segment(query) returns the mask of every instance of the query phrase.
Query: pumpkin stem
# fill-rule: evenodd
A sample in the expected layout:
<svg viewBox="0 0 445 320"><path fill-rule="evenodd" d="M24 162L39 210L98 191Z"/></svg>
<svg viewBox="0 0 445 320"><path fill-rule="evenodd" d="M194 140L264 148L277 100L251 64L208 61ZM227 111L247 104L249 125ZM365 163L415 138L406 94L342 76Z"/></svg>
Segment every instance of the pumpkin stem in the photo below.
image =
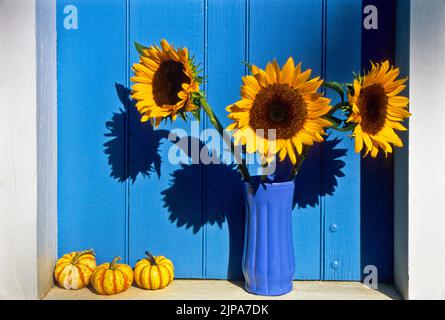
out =
<svg viewBox="0 0 445 320"><path fill-rule="evenodd" d="M74 264L78 263L78 260L84 255L89 254L93 254L91 255L95 256L95 253L93 249L90 249L88 250L77 252L75 256L73 257L72 262Z"/></svg>
<svg viewBox="0 0 445 320"><path fill-rule="evenodd" d="M150 262L152 266L156 266L157 265L155 257L149 252L147 250L145 253L148 257L148 261Z"/></svg>
<svg viewBox="0 0 445 320"><path fill-rule="evenodd" d="M110 269L114 270L116 267L117 262L123 259L119 256L118 256L114 258L110 264L109 269Z"/></svg>

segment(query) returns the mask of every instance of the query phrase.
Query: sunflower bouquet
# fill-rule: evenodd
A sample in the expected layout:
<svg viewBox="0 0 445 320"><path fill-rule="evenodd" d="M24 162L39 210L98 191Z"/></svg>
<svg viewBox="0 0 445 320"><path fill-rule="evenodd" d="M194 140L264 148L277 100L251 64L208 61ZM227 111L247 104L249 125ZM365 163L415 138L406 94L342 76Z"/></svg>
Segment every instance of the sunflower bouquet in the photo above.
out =
<svg viewBox="0 0 445 320"><path fill-rule="evenodd" d="M288 157L295 166L290 179L295 177L310 147L316 142L323 142L328 128L345 132L350 131L355 139L355 150L358 154L365 147L364 156L370 155L375 158L381 149L386 155L394 150L391 145L399 147L404 145L394 130L408 130L400 123L411 114L407 110L408 98L398 95L406 88L404 84L408 79L398 79L401 70L390 65L388 61L376 64L371 63L372 69L366 74L356 76L352 84L342 84L324 81L317 77L310 79L311 70L301 71L301 62L296 66L290 57L281 69L275 60L267 65L264 71L254 65L250 68L252 74L244 77L241 92L242 99L226 108L233 122L226 130L238 130L234 133L235 143L249 144L246 149L248 153L261 152L265 155L278 155L280 162ZM321 87L333 89L340 95L341 102L334 107L330 105L331 100L325 97L319 91ZM271 143L267 136L257 135L258 130L276 129L275 141ZM343 120L336 116L339 111L345 116ZM347 92L348 101L344 100Z"/></svg>
<svg viewBox="0 0 445 320"><path fill-rule="evenodd" d="M241 99L227 107L228 117L234 122L225 129L233 134L233 138L230 142L232 152L236 152L234 146L241 145L247 153L260 153L265 165L276 159L283 161L286 157L295 165L290 176L292 180L298 172L311 146L323 142L328 128L350 133L355 140L355 152L364 151L364 156L376 157L381 149L386 154L393 152L393 146L402 147L403 143L395 131L407 129L400 123L411 114L407 111L408 99L400 94L406 87L405 83L407 79L398 79L401 70L390 65L388 61L371 65L371 71L362 75L356 75L351 84L342 84L324 81L318 77L311 78L311 69L303 70L301 61L296 66L291 56L281 69L276 60L267 64L264 70L254 65L248 65L251 73L242 78ZM136 44L141 60L133 66L134 73L132 98L137 101L136 106L141 115L141 122L149 121L157 128L163 120L188 119L188 112L199 120L200 108L204 110L215 128L223 136L224 129L207 101L199 86L204 82L199 67L189 53L188 48L175 48L165 40L161 40L161 47L155 45L148 47ZM340 96L341 103L331 107L331 101L321 92L321 88L334 89ZM245 180L249 180L250 176L242 157L234 154L238 163L238 167Z"/></svg>
<svg viewBox="0 0 445 320"><path fill-rule="evenodd" d="M228 116L233 122L225 129L208 103L205 94L200 87L204 80L200 73L199 66L190 55L187 48L176 48L163 39L160 47L155 45L148 47L136 44L141 60L133 66L135 76L131 79L134 83L132 96L140 113L142 122L150 121L157 128L162 121L174 121L179 117L187 121L190 114L199 120L200 111L204 111L217 131L230 146L241 174L246 183L245 193L246 211L246 229L243 269L246 282L245 287L249 292L266 295L279 295L291 291L294 267L291 214L294 189L294 180L312 145L325 141L328 129L349 133L355 141L355 152L376 158L381 150L386 156L393 151L393 146L402 147L403 143L395 131L407 131L402 122L411 115L407 110L409 99L401 95L406 86L407 79L400 79L400 70L386 61L379 63L371 63L371 69L366 73L354 76L351 83L328 82L318 77L312 77L311 69L303 70L301 62L296 65L291 56L281 68L275 60L269 62L264 70L254 65L248 65L250 73L242 78L241 99L227 107ZM248 154L259 154L262 166L266 167L271 163L291 162L292 166L287 181L273 181L264 173L260 181L251 177L245 161ZM340 102L334 106L325 94L328 89L333 90L340 96ZM271 259L279 274L264 274L264 270L268 270ZM226 132L233 134L227 138Z"/></svg>

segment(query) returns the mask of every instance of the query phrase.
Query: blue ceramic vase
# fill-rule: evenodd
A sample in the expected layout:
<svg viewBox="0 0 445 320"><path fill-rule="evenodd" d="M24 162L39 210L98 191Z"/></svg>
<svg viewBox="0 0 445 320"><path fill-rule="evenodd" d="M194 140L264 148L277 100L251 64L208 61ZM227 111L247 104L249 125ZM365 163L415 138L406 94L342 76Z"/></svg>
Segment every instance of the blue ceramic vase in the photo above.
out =
<svg viewBox="0 0 445 320"><path fill-rule="evenodd" d="M256 184L246 183L245 188L246 218L243 263L243 271L245 279L245 289L252 294L271 296L276 296L286 294L292 290L292 282L295 270L292 230L292 208L294 189L294 182L289 182Z"/></svg>

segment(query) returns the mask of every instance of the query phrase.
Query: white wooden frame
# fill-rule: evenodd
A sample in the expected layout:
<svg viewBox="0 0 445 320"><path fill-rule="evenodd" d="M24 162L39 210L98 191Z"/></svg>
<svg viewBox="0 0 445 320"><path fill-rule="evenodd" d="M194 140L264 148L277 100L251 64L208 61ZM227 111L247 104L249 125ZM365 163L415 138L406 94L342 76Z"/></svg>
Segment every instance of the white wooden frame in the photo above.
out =
<svg viewBox="0 0 445 320"><path fill-rule="evenodd" d="M4 154L0 159L0 271L0 298L27 299L41 299L52 286L52 270L57 254L57 168L56 19L55 0L1 0L0 5L0 81L0 147ZM443 136L442 115L445 119L445 67L444 62L445 53L445 2L441 0L399 0L397 58L397 63L404 70L410 70L410 109L414 115L410 122L410 132L404 138L407 147L396 152L395 187L395 283L404 298L416 299L431 298L445 298L445 279L441 273L445 260L445 204L441 199L441 191L445 189L445 152Z"/></svg>
<svg viewBox="0 0 445 320"><path fill-rule="evenodd" d="M0 145L2 152L0 159L0 270L0 298L17 299L35 299L43 297L52 286L52 270L57 254L57 158L56 45L55 0L1 0L0 6Z"/></svg>
<svg viewBox="0 0 445 320"><path fill-rule="evenodd" d="M409 123L410 128L407 148L398 154L396 161L396 194L402 197L396 200L396 266L395 273L398 287L405 297L411 299L445 299L445 278L442 272L445 262L445 202L441 199L443 190L445 190L445 143L442 123L445 116L445 33L445 0L411 0L410 19L409 47L407 47L406 35L399 33L400 39L399 57L402 64L410 69L410 110L413 115ZM403 0L399 2L402 12L409 1Z"/></svg>

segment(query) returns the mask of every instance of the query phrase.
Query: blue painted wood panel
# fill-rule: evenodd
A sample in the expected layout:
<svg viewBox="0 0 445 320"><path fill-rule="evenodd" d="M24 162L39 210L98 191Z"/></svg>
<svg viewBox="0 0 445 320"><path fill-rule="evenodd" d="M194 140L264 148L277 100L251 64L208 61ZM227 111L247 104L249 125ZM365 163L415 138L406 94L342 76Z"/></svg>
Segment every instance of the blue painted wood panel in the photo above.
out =
<svg viewBox="0 0 445 320"><path fill-rule="evenodd" d="M347 134L330 130L327 142L323 144L322 153L322 173L323 215L324 219L322 235L324 236L324 271L323 280L361 280L360 254L360 155L354 152L354 142ZM361 66L361 2L354 0L330 0L325 2L325 50L324 54L325 64L323 75L328 81L337 81L350 83L352 79L352 71L359 73ZM336 93L329 92L328 96L332 99L333 106L341 100Z"/></svg>
<svg viewBox="0 0 445 320"><path fill-rule="evenodd" d="M197 165L190 159L184 164L171 164L167 157L173 143L167 139L173 129L183 129L188 133L189 151L193 145L203 146L207 137L203 130L212 127L204 116L194 131L182 120L154 129L149 124L140 124L140 117L129 97L131 65L139 60L132 43L157 44L163 37L176 45L187 46L204 68L208 81L204 87L210 103L225 126L229 124L225 107L238 99L242 76L248 72L243 60L262 67L274 57L282 65L290 55L303 63L303 68L311 68L314 76L322 76L330 80L351 81L352 71L359 71L362 63L361 0L239 0L235 1L209 0L164 1L160 0L68 1L58 0L59 120L59 253L90 247L95 247L100 262L119 254L133 265L147 250L170 257L175 262L177 278L195 278L242 279L241 258L243 246L244 209L240 176L234 168L223 164ZM365 240L361 231L360 156L353 152L353 143L348 136L331 132L327 143L313 147L296 180L293 222L296 259L296 279L315 280L359 280ZM63 22L66 15L63 11L68 4L78 7L79 25L78 30L65 30ZM366 246L367 254L371 256L382 248ZM392 234L389 230L381 228L387 239ZM371 230L376 221L371 219L367 230ZM337 260L338 268L330 267Z"/></svg>
<svg viewBox="0 0 445 320"><path fill-rule="evenodd" d="M205 227L205 276L209 278L226 279L224 278L242 279L241 263L243 248L244 213L243 194L243 184L241 176L235 168L227 164L213 164L205 167L205 178L204 219L207 223ZM231 121L227 117L226 106L240 99L240 78L246 74L246 67L242 62L247 60L247 31L249 7L249 1L231 1L217 0L208 2L206 13L207 42L206 59L206 73L209 77L209 81L206 87L206 92L210 103L224 126L228 126ZM205 124L209 129L212 125L206 120Z"/></svg>
<svg viewBox="0 0 445 320"><path fill-rule="evenodd" d="M130 121L130 149L130 154L129 163L130 171L137 170L136 166L145 160L140 158L147 148L161 158L159 173L144 177L140 176L130 184L129 195L130 225L129 250L132 264L142 257L147 249L156 254L161 254L170 257L175 264L175 276L181 278L203 278L203 264L202 195L202 166L196 164L174 165L168 161L168 153L172 143L165 138L170 130L180 128L192 134L190 126L179 118L174 124L162 125L157 130L145 129L148 124L141 124L136 117ZM131 0L129 4L129 41L131 45L135 41L146 44L158 44L163 37L176 46L187 46L198 61L204 61L204 2L200 0L182 0L178 6L178 1ZM130 48L130 59L132 63L138 61L137 51ZM198 136L192 136L190 140L197 142ZM161 137L159 148L155 147L159 142ZM133 139L139 142L134 144Z"/></svg>
<svg viewBox="0 0 445 320"><path fill-rule="evenodd" d="M291 1L282 0L276 1L259 0L250 2L249 53L249 62L264 67L266 63L276 57L281 67L290 55L297 62L302 60L304 69L311 68L313 76L321 75L322 65L322 1L307 0ZM296 179L295 206L293 221L294 242L296 258L296 278L309 280L316 279L321 279L322 274L321 269L321 214L320 192L321 188L320 149L317 145L311 151L307 160L302 166L301 173Z"/></svg>
<svg viewBox="0 0 445 320"><path fill-rule="evenodd" d="M111 175L105 144L113 138L105 135L110 133L109 126L113 119L113 112L118 112L122 105L116 93L115 82L126 83L126 12L125 1L105 1L71 0L57 2L58 58L58 227L59 240L58 249L60 255L70 251L91 248L96 250L99 263L119 255L125 258L126 228L126 216L125 185L116 181ZM66 5L74 5L78 11L78 29L65 29L64 21L67 16L64 12ZM124 161L125 153L122 143L112 143L114 156L118 162Z"/></svg>

